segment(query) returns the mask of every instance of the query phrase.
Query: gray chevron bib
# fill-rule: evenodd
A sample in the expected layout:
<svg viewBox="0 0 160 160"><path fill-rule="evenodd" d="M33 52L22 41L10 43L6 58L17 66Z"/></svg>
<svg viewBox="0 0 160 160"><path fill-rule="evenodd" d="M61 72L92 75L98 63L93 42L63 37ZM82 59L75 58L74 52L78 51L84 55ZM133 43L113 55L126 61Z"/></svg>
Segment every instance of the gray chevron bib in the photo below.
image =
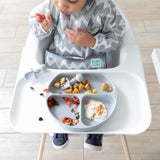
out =
<svg viewBox="0 0 160 160"><path fill-rule="evenodd" d="M54 39L49 46L48 51L46 51L45 62L49 68L76 69L106 68L106 62L105 57L107 53L117 50L121 43L125 32L125 23L123 19L112 0L87 0L86 4L80 11L73 14L68 15L62 14L53 4L51 0L42 7L43 8L39 7L33 10L30 16L31 17L37 13L46 13L47 9L52 17L52 21L53 27L49 31L45 32L42 28L39 23L38 23L32 18L29 19L30 26L33 32L39 39L43 39L51 35L53 31ZM86 31L96 38L96 45L92 48L88 47L84 47L78 46L70 42L65 34L65 30L68 28L75 31L77 27L81 29Z"/></svg>

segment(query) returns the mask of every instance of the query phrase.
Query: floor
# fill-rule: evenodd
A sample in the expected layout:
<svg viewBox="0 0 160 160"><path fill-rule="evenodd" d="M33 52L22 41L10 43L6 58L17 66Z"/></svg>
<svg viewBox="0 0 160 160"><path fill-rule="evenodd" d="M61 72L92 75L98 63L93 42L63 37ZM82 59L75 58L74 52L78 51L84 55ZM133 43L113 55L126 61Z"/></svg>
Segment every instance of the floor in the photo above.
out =
<svg viewBox="0 0 160 160"><path fill-rule="evenodd" d="M16 78L18 68L23 47L24 47L25 41L29 31L28 22L28 16L31 9L43 0L0 0L0 74L0 160L34 160L37 158L39 143L41 136L40 134L21 134L12 129L9 121L10 105ZM160 107L160 89L152 61L151 56L153 48L160 48L160 0L116 0L130 22L136 36L137 41L140 47L147 84L152 111L152 123L146 132L142 134L134 136L127 136L128 144L130 149L132 160L160 160ZM78 135L70 135L70 144L65 150L59 151L53 149L51 143L51 137L47 135L47 141L45 147L44 160L65 160L67 156L71 160L95 160L99 159L104 160L104 159L113 160L123 160L125 159L119 136L109 137L104 137L103 142L103 150L99 152L88 151L88 150L82 148L85 137Z"/></svg>

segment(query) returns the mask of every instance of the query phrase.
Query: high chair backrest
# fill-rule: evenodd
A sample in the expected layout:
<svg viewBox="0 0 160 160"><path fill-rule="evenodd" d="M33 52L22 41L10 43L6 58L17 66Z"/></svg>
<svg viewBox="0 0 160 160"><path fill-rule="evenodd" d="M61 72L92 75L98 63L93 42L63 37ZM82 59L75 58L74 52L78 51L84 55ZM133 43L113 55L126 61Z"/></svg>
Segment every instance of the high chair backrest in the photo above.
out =
<svg viewBox="0 0 160 160"><path fill-rule="evenodd" d="M126 32L122 43L119 49L119 50L111 52L112 53L107 53L107 56L105 57L109 57L107 59L108 64L109 63L107 67L109 68L118 66L118 65L122 64L125 59L126 56L128 55L125 55L130 53L125 52L128 47L131 46L137 45L137 43L135 37L135 36L128 20L122 11L114 0L112 0L117 7L122 16L125 21L126 27Z"/></svg>

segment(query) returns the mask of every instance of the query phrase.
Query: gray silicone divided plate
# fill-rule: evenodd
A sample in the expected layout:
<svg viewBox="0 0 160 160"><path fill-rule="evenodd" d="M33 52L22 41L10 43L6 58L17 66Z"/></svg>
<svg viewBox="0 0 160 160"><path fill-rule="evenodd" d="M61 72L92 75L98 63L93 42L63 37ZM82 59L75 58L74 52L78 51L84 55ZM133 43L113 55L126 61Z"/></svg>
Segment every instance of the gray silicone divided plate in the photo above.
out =
<svg viewBox="0 0 160 160"><path fill-rule="evenodd" d="M69 80L73 78L73 74L74 75L78 74L74 72L70 73L65 73L57 75L50 84L49 87L50 92L47 95L46 100L46 104L48 99L51 95L59 104L60 105L51 108L51 110L48 106L49 111L52 116L63 128L67 130L80 132L81 131L89 131L94 129L106 122L106 121L111 115L115 109L117 101L117 93L116 88L114 84L110 78L104 73L86 73L81 72L84 77L84 78L88 79L88 80L91 85L91 90L95 89L101 93L99 94L84 94L84 92L80 92L79 94L65 94L64 90L54 88L53 85L55 82L59 82L60 78L65 77L69 78ZM86 103L89 99L93 99L102 102L107 108L107 114L103 121L99 122L92 121L85 117L85 109L84 107ZM80 117L79 119L79 123L76 125L70 126L72 125L67 125L63 123L62 122L63 117L69 117L73 119L75 119L75 114L71 112L72 107L69 107L63 99L63 97L71 97L73 96L79 98L80 102L79 106L75 110L79 112ZM108 83L111 88L114 89L110 92L101 89L103 83Z"/></svg>

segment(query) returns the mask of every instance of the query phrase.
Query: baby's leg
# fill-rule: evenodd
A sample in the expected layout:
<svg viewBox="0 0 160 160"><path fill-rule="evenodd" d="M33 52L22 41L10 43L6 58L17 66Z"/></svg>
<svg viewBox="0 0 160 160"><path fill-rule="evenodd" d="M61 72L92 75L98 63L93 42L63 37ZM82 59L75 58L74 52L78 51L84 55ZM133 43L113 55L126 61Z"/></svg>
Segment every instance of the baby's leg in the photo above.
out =
<svg viewBox="0 0 160 160"><path fill-rule="evenodd" d="M84 144L84 147L88 149L93 150L100 151L102 148L102 142L103 134L87 134L87 138Z"/></svg>
<svg viewBox="0 0 160 160"><path fill-rule="evenodd" d="M65 149L63 148L67 147L69 141L68 138L68 134L62 133L55 133L53 136L52 144L55 149Z"/></svg>

